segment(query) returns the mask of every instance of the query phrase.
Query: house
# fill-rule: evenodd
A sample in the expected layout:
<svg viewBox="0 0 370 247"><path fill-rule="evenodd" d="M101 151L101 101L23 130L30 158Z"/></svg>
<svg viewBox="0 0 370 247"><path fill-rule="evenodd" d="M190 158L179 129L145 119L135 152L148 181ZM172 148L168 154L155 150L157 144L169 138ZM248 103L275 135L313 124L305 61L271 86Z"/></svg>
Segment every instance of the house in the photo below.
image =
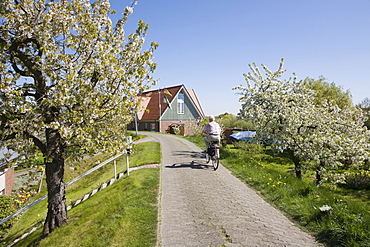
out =
<svg viewBox="0 0 370 247"><path fill-rule="evenodd" d="M8 161L3 161L4 157L5 157L4 154L10 154L10 157L8 157L8 160L14 159L18 154L14 152L10 151L7 150L9 149L4 148L0 148L0 195L11 195L12 190L14 183L15 172L13 167L9 167L9 165Z"/></svg>
<svg viewBox="0 0 370 247"><path fill-rule="evenodd" d="M5 163L4 165L0 165L0 195L6 195L10 196L12 191L12 189L14 182L14 169L11 167L6 167Z"/></svg>
<svg viewBox="0 0 370 247"><path fill-rule="evenodd" d="M167 133L175 133L183 135L188 135L192 134L192 126L196 125L198 121L204 119L205 117L203 110L194 90L188 89L183 85L180 85L144 92L137 97L140 101L140 105L137 111L137 129L140 131L151 131ZM135 122L132 122L127 128L131 130L136 130Z"/></svg>

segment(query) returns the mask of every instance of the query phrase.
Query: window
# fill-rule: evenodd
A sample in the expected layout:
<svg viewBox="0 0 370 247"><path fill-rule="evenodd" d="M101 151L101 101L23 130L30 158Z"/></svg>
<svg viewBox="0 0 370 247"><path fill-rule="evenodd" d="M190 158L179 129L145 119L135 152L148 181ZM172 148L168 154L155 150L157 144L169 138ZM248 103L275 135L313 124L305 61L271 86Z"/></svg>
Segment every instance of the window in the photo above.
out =
<svg viewBox="0 0 370 247"><path fill-rule="evenodd" d="M177 105L178 114L184 114L184 95L183 93L179 93L177 101L178 102Z"/></svg>
<svg viewBox="0 0 370 247"><path fill-rule="evenodd" d="M151 123L151 131L155 131L156 130L155 126L156 128L155 123Z"/></svg>

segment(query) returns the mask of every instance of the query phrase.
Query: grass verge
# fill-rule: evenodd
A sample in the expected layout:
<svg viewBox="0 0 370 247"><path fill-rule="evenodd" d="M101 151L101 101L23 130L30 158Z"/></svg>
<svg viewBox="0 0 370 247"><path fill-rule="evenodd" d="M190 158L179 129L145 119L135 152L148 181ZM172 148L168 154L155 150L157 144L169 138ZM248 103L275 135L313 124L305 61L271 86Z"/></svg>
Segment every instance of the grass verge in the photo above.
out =
<svg viewBox="0 0 370 247"><path fill-rule="evenodd" d="M40 239L42 227L13 246L154 246L156 242L157 216L157 200L159 184L159 168L133 170L129 177L119 179L112 185L99 192L89 199L68 212L69 217L68 224L59 228L53 232L45 239ZM108 164L67 188L67 200L71 201L79 199L114 176L113 165ZM11 230L2 244L10 243L37 225L41 225L46 217L46 201L43 201L25 212ZM146 164L155 164L160 163L160 148L159 143L142 143L134 146L134 151L130 159L130 167ZM102 155L80 163L79 169L70 170L66 169L66 182L96 165L97 160L102 161L106 158ZM126 171L125 156L117 161L117 172ZM43 190L42 194L47 192Z"/></svg>
<svg viewBox="0 0 370 247"><path fill-rule="evenodd" d="M275 156L267 151L255 152L249 150L237 149L229 145L228 147L221 149L221 163L226 167L233 172L233 174L260 193L264 199L282 211L298 225L308 231L320 241L328 246L356 246L360 247L370 246L370 214L369 191L365 190L360 193L354 193L340 189L337 190L324 187L317 187L314 183L307 172L304 179L300 180L295 177L292 170L294 166L292 162L288 158L283 155ZM203 138L191 136L185 138L195 143L202 148L204 148Z"/></svg>

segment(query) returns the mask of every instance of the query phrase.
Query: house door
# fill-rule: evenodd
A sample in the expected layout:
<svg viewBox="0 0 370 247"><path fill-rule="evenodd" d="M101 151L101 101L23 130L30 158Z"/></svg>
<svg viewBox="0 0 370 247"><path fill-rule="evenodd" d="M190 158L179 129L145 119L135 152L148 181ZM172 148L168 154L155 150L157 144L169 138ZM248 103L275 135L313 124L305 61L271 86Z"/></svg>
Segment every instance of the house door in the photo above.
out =
<svg viewBox="0 0 370 247"><path fill-rule="evenodd" d="M179 135L180 135L184 136L185 132L185 128L184 124L180 124L179 128L180 132Z"/></svg>
<svg viewBox="0 0 370 247"><path fill-rule="evenodd" d="M151 128L150 126L150 131L156 131L156 130L155 126L156 127L155 123L152 123L150 124Z"/></svg>

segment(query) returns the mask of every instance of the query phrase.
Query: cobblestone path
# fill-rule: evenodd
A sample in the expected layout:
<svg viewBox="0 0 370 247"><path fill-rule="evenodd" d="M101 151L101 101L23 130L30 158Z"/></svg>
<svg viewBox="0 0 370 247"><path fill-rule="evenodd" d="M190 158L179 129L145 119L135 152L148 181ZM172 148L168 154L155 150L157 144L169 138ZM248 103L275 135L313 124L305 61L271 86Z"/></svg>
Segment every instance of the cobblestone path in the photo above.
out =
<svg viewBox="0 0 370 247"><path fill-rule="evenodd" d="M307 246L324 246L317 243L314 238L297 227L279 211L264 201L258 194L236 178L225 168L221 165L217 171L213 171L212 167L205 163L201 150L193 144L179 137L153 133L149 133L148 140L160 142L162 150L162 160L159 219L158 246L170 247L201 246Z"/></svg>

